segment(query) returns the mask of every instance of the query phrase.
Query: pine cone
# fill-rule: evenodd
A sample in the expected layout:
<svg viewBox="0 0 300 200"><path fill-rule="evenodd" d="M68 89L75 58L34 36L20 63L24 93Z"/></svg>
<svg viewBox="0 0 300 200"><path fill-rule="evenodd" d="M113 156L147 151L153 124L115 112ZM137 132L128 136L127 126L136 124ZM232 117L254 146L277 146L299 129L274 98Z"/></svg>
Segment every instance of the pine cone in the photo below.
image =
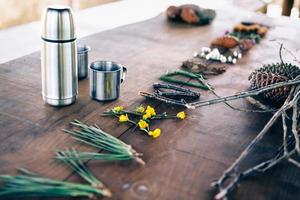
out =
<svg viewBox="0 0 300 200"><path fill-rule="evenodd" d="M277 75L272 73L261 72L255 71L249 76L250 83L251 85L251 89L257 89L269 85L281 82L287 81L289 79L286 77L281 75ZM286 99L289 94L291 87L289 86L283 86L285 87L276 88L263 93L262 95L267 99L277 102L281 102Z"/></svg>
<svg viewBox="0 0 300 200"><path fill-rule="evenodd" d="M256 70L254 71L259 72L261 72L272 73L272 74L284 76L288 78L288 80L291 80L295 78L299 75L300 75L300 68L296 66L289 63L276 63L272 64L264 65L263 67Z"/></svg>

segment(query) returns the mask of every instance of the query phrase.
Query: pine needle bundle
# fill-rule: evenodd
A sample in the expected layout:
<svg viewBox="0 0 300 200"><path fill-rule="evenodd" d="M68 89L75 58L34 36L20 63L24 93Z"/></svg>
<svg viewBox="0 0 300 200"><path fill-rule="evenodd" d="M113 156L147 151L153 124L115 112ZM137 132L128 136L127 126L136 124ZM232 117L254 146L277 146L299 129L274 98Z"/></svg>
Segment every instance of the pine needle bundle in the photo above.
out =
<svg viewBox="0 0 300 200"><path fill-rule="evenodd" d="M67 130L63 130L69 134L75 139L79 141L89 145L105 151L104 153L83 152L75 151L76 155L69 151L61 151L63 154L57 157L60 160L70 159L75 160L99 160L112 161L135 160L140 163L144 165L144 161L139 157L143 155L141 153L137 153L130 145L128 145L117 138L107 133L100 129L97 125L91 126L83 123L75 119L71 124L75 126L79 127L79 129L73 131ZM62 155L64 154L68 154L68 156Z"/></svg>
<svg viewBox="0 0 300 200"><path fill-rule="evenodd" d="M89 169L80 159L72 159L73 157L75 158L77 157L78 158L78 152L75 150L70 150L68 151L57 151L56 154L57 158L61 159L64 163L70 166L73 170L75 172L79 175L85 180L90 183L93 187L99 188L105 190L107 194L108 194L112 193L106 188L105 187L103 183L95 177Z"/></svg>
<svg viewBox="0 0 300 200"><path fill-rule="evenodd" d="M111 193L107 193L107 191L99 188L94 187L90 185L83 184L57 180L48 178L34 173L27 170L22 170L23 175L0 175L0 198L35 197L85 197L91 199L101 196L111 196Z"/></svg>

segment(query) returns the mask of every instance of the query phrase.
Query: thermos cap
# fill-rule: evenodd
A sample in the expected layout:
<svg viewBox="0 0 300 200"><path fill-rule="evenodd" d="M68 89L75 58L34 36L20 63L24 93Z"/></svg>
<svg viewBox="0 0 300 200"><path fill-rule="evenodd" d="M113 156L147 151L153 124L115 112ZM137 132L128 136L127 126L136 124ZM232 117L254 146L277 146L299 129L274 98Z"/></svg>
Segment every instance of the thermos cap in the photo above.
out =
<svg viewBox="0 0 300 200"><path fill-rule="evenodd" d="M45 9L43 16L42 23L43 23L42 28L42 38L46 40L55 41L59 42L62 41L68 41L76 39L75 28L72 11L68 6L49 6L49 7Z"/></svg>

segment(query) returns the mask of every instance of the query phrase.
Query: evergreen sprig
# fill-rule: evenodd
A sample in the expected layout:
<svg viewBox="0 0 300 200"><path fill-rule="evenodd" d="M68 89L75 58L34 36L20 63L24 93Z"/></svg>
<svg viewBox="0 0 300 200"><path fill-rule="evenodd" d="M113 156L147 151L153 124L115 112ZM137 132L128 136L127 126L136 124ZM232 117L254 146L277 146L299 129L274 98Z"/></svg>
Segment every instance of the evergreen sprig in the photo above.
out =
<svg viewBox="0 0 300 200"><path fill-rule="evenodd" d="M74 150L68 150L64 151L60 150L56 152L56 154L57 158L61 160L66 164L70 166L73 170L75 172L88 182L94 187L103 189L107 190L107 193L111 193L110 192L109 190L105 188L104 184L93 175L92 173L81 160L82 159L72 159L75 158L79 158L78 151Z"/></svg>
<svg viewBox="0 0 300 200"><path fill-rule="evenodd" d="M117 138L107 133L100 129L97 125L91 126L83 123L75 119L71 124L75 126L79 127L79 129L73 131L67 130L63 130L69 134L75 139L79 141L89 145L105 151L105 153L99 153L85 152L75 151L76 155L71 155L75 152L72 153L68 151L61 151L64 155L61 155L56 158L63 161L72 159L73 160L104 160L108 161L131 160L133 159L140 163L144 165L146 163L140 158L143 154L137 152L129 145L128 145Z"/></svg>
<svg viewBox="0 0 300 200"><path fill-rule="evenodd" d="M0 175L0 197L6 198L27 197L84 197L92 199L99 196L105 196L110 197L111 193L104 189L94 187L90 185L83 184L57 180L44 177L25 169L22 169L22 172L26 174L22 175Z"/></svg>
<svg viewBox="0 0 300 200"><path fill-rule="evenodd" d="M205 90L209 90L211 87L206 83L205 78L202 74L198 73L194 73L178 69L172 72L168 72L160 76L160 80L167 82L175 83L184 85L194 87L200 88ZM185 80L176 79L175 76L181 76L197 80L199 82L193 83L195 82L183 81Z"/></svg>

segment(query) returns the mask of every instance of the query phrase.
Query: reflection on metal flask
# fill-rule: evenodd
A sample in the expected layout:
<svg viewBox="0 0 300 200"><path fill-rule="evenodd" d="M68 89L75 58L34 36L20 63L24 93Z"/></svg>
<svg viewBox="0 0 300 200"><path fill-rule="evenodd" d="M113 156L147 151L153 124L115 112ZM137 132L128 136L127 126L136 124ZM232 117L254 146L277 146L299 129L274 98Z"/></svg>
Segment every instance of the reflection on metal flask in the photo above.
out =
<svg viewBox="0 0 300 200"><path fill-rule="evenodd" d="M42 94L45 102L53 106L64 106L69 105L75 102L78 91L77 64L77 59L76 38L75 27L72 12L69 7L61 6L51 6L45 10L42 21L42 49L41 54L42 88Z"/></svg>

